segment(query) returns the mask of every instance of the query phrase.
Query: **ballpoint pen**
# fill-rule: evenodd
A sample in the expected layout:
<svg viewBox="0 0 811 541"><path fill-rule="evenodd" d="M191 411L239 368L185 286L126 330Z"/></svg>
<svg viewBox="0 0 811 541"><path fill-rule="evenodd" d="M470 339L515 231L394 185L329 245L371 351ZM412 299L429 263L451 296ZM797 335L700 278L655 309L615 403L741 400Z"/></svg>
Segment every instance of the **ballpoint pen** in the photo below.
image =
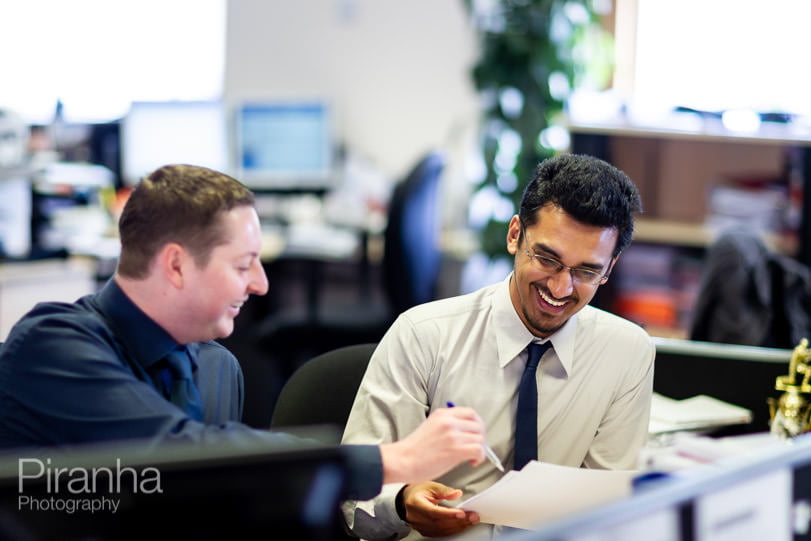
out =
<svg viewBox="0 0 811 541"><path fill-rule="evenodd" d="M483 446L484 451L487 458L499 471L504 472L505 470L503 465L498 457L490 446L490 445L485 442ZM448 400L447 405L450 408L454 407L454 404Z"/></svg>

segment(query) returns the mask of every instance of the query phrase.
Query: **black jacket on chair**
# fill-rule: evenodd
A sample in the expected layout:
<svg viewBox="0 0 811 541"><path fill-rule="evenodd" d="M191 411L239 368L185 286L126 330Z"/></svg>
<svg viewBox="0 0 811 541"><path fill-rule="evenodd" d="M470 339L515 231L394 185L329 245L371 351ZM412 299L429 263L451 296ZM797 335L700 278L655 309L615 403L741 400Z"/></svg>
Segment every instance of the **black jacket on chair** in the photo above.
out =
<svg viewBox="0 0 811 541"><path fill-rule="evenodd" d="M695 340L784 348L792 348L811 332L811 271L798 261L769 250L757 233L744 230L726 231L708 248L703 275L694 309L690 330L690 339Z"/></svg>

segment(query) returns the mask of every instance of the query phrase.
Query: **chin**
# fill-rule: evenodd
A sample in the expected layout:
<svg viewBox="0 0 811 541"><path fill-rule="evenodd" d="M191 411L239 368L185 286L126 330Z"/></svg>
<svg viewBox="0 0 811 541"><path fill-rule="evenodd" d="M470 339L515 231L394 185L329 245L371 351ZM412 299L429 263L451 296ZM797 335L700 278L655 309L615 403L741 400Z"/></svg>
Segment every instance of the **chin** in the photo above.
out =
<svg viewBox="0 0 811 541"><path fill-rule="evenodd" d="M230 336L233 332L234 328L232 326L227 329L223 329L218 332L216 338L226 338Z"/></svg>
<svg viewBox="0 0 811 541"><path fill-rule="evenodd" d="M232 334L234 329L233 321L226 323L221 323L211 329L210 336L211 334L210 340L215 340L221 338L226 338Z"/></svg>
<svg viewBox="0 0 811 541"><path fill-rule="evenodd" d="M536 317L531 318L527 316L527 319L532 327L531 331L534 334L544 336L548 336L561 328L569 318L543 318L543 320Z"/></svg>

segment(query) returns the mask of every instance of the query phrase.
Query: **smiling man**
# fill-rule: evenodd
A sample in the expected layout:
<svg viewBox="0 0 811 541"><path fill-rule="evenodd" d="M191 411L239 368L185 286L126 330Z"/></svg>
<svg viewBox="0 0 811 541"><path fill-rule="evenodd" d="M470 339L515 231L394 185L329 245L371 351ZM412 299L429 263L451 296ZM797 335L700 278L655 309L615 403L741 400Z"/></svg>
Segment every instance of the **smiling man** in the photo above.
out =
<svg viewBox="0 0 811 541"><path fill-rule="evenodd" d="M609 164L588 156L562 155L541 163L523 194L520 209L507 228L506 249L514 258L514 270L504 281L463 296L436 301L409 309L400 316L376 349L355 402L344 436L344 443L379 443L391 441L415 428L431 412L449 402L472 407L484 418L491 447L506 466L518 469L531 459L574 467L633 470L647 433L653 374L654 347L647 333L636 325L589 305L599 286L606 282L622 250L631 242L634 214L641 210L639 192L627 176ZM457 534L466 539L491 539L495 528L479 523L476 514L439 504L442 500L473 496L495 483L503 474L488 462L476 469L461 465L433 483L386 485L377 499L345 503L344 509L348 524L363 538L380 539L406 535L409 540ZM535 363L528 363L530 349L538 352Z"/></svg>
<svg viewBox="0 0 811 541"><path fill-rule="evenodd" d="M151 446L172 441L200 443L265 441L270 444L294 442L293 436L254 429L240 423L243 397L242 373L234 356L214 339L231 335L239 310L250 295L262 295L268 291L268 281L260 261L261 233L252 192L232 177L210 169L188 165L166 165L149 174L135 188L124 209L119 224L121 253L115 275L97 292L72 303L39 303L14 326L0 352L0 450L137 439ZM419 481L433 478L464 460L477 465L483 460L483 424L471 408L445 408L400 440L380 445L345 447L351 470L348 491L358 497L372 497L384 481Z"/></svg>

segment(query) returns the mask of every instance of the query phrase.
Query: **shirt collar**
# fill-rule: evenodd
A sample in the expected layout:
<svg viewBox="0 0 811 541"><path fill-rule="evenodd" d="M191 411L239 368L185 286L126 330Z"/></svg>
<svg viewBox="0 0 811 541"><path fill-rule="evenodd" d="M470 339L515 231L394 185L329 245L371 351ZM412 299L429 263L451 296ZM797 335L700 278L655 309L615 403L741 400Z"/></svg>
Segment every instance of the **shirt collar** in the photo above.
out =
<svg viewBox="0 0 811 541"><path fill-rule="evenodd" d="M164 357L174 348L179 346L166 331L147 315L127 296L114 279L110 279L98 293L97 297L98 306L126 351L136 359L146 369ZM199 344L190 344L189 350L193 360L197 355Z"/></svg>
<svg viewBox="0 0 811 541"><path fill-rule="evenodd" d="M493 298L494 318L499 364L502 368L519 355L531 341L541 342L526 327L513 306L510 296L509 285L514 273L510 273L505 280L498 285ZM552 341L555 353L566 373L570 375L573 362L576 331L580 312L577 312L557 331L548 338Z"/></svg>

